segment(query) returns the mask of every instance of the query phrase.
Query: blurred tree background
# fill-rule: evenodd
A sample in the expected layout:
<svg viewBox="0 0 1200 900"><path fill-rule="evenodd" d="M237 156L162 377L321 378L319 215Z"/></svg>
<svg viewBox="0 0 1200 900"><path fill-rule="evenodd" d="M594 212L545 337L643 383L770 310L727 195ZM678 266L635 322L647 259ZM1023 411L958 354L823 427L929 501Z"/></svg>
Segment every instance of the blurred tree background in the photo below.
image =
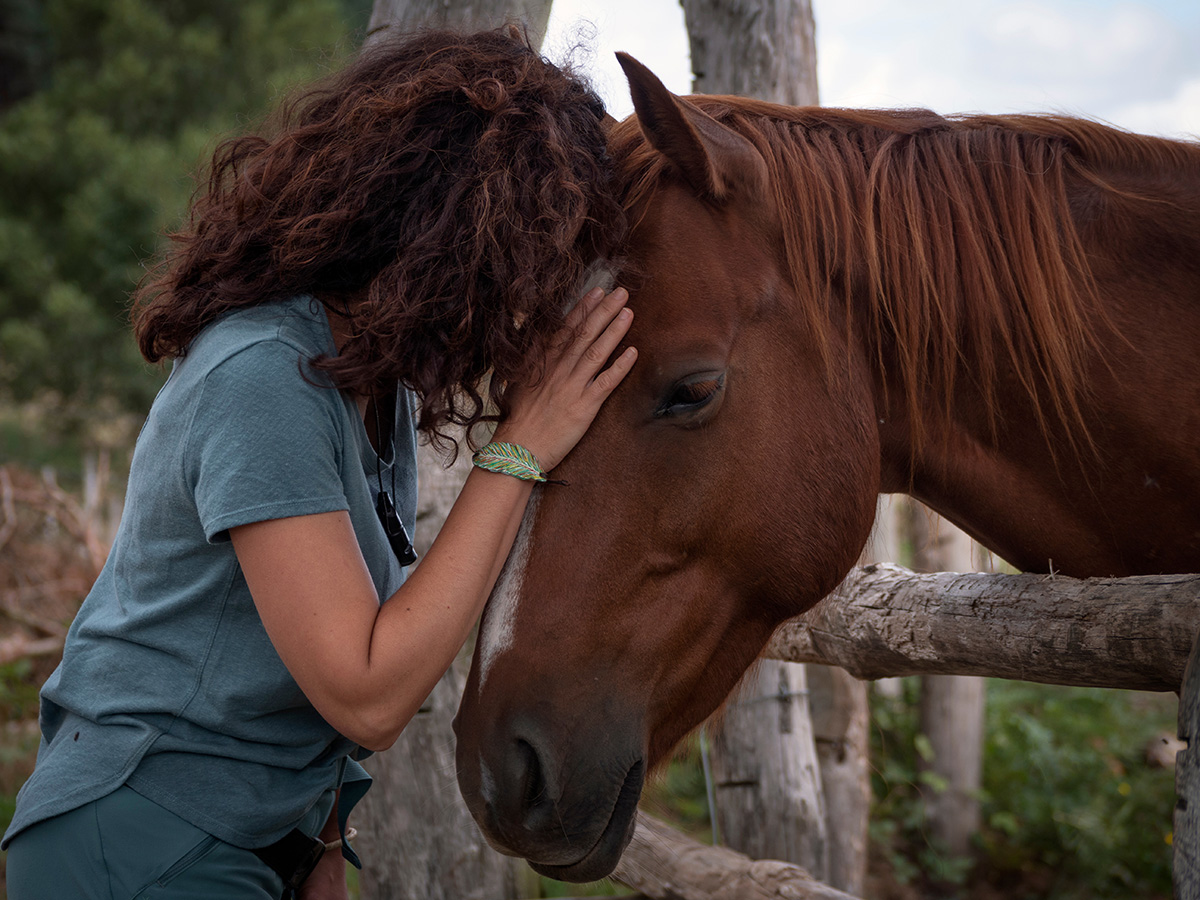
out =
<svg viewBox="0 0 1200 900"><path fill-rule="evenodd" d="M181 221L201 170L220 138L255 127L279 96L334 67L360 44L372 4L367 0L0 0L0 460L40 463L54 460L69 467L81 448L126 445L164 375L140 360L127 324L128 296L166 233Z"/></svg>

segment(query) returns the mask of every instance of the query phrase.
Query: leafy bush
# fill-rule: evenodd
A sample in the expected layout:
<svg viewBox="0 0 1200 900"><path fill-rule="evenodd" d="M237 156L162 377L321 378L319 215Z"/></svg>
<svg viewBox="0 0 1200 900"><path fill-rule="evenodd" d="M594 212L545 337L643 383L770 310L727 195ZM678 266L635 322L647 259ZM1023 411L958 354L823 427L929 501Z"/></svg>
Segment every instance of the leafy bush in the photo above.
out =
<svg viewBox="0 0 1200 900"><path fill-rule="evenodd" d="M927 836L920 793L941 787L918 773L918 758L929 744L917 732L916 679L909 679L900 698L876 697L873 702L874 807L870 829L874 848L887 860L897 880L918 882L947 896L971 896L979 884L1002 889L1004 897L1062 900L1171 896L1171 815L1174 805L1173 771L1148 765L1145 749L1162 734L1175 730L1176 703L1173 696L1050 686L994 680L989 682L982 804L984 827L979 838L977 860L956 859L943 853Z"/></svg>
<svg viewBox="0 0 1200 900"><path fill-rule="evenodd" d="M1146 748L1161 734L1175 730L1176 704L1174 696L996 682L989 689L988 733L984 774L984 849L998 874L1041 867L1050 878L1049 895L1058 898L1146 898L1171 895L1171 816L1174 805L1174 771L1147 765Z"/></svg>

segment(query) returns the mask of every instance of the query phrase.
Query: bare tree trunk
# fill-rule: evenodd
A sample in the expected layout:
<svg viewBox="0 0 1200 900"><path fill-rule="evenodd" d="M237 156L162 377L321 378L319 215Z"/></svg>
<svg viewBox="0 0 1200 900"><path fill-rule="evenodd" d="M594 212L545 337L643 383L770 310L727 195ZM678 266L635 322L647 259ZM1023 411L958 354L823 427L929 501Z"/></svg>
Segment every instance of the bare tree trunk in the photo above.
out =
<svg viewBox="0 0 1200 900"><path fill-rule="evenodd" d="M518 896L516 881L521 876L516 863L488 848L460 796L455 779L454 739L450 725L459 703L469 658L463 658L447 672L391 750L373 755L365 764L376 781L354 816L365 865L360 881L363 900L504 900ZM438 455L423 443L418 452L420 495L414 544L423 558L469 472L469 459L463 453L453 469L445 469Z"/></svg>
<svg viewBox="0 0 1200 900"><path fill-rule="evenodd" d="M818 101L814 22L810 0L681 0L688 29L695 92L714 94L738 94L790 105L815 105Z"/></svg>
<svg viewBox="0 0 1200 900"><path fill-rule="evenodd" d="M527 29L533 47L539 47L545 35L553 0L375 0L365 45L369 46L373 37L387 31L407 31L425 27L445 27L472 30L490 29L511 22L521 23Z"/></svg>
<svg viewBox="0 0 1200 900"><path fill-rule="evenodd" d="M869 743L869 706L868 685L841 668L809 664L808 675L813 723L826 808L826 827L829 835L830 865L826 882L839 889L858 896L864 892L867 871L869 819L871 800ZM899 511L903 505L896 497L881 495L878 500L876 520L871 537L859 558L862 563L897 559L900 550Z"/></svg>
<svg viewBox="0 0 1200 900"><path fill-rule="evenodd" d="M814 731L825 804L825 825L828 836L829 866L824 880L833 887L857 896L863 894L866 875L868 829L871 795L868 748L869 709L867 684L856 679L842 668L808 664L807 671ZM768 820L763 827L773 827Z"/></svg>
<svg viewBox="0 0 1200 900"><path fill-rule="evenodd" d="M523 862L502 856L488 847L462 800L455 778L454 743L451 724L466 679L455 664L437 685L429 699L392 748L367 761L375 783L355 815L366 865L360 884L362 900L508 900L518 896L518 886L536 878ZM381 34L436 26L478 31L516 21L525 27L535 48L545 36L552 0L375 0L364 48ZM461 454L454 469L445 470L439 455L423 444L418 453L420 496L414 545L422 556L440 528L469 471L469 457Z"/></svg>
<svg viewBox="0 0 1200 900"><path fill-rule="evenodd" d="M725 844L755 859L778 859L798 863L822 881L828 877L829 854L823 793L811 719L809 713L805 666L766 659L751 671L713 736L712 768L716 795L716 829Z"/></svg>
<svg viewBox="0 0 1200 900"><path fill-rule="evenodd" d="M1173 816L1173 873L1174 897L1178 900L1192 900L1200 895L1200 635L1198 635L1185 671L1181 692L1178 716L1178 735L1187 746L1176 754L1175 777L1177 800Z"/></svg>
<svg viewBox="0 0 1200 900"><path fill-rule="evenodd" d="M823 672L816 677L780 662L764 661L726 713L712 744L717 818L722 841L752 856L789 860L842 889L860 889L865 868L866 821L869 799L866 760L865 688L843 673ZM682 0L697 93L736 94L782 103L807 104L817 103L816 48L810 0ZM822 709L822 733L815 735L809 701ZM834 703L846 703L852 714L834 713Z"/></svg>
<svg viewBox="0 0 1200 900"><path fill-rule="evenodd" d="M936 776L931 783L937 787L923 791L930 836L938 848L954 856L968 856L972 839L979 829L985 702L985 680L977 676L950 676L928 675L921 678L920 731L928 738L932 752L931 759L921 761L922 769ZM908 521L913 550L913 570L920 572L973 572L979 569L973 558L973 542L969 536L911 498L908 503Z"/></svg>

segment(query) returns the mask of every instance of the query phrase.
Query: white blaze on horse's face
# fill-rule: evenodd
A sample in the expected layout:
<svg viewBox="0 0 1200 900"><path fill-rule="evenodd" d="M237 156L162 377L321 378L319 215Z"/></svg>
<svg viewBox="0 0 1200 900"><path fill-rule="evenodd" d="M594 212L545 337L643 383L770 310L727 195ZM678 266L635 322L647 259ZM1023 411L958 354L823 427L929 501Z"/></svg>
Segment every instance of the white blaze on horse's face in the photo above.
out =
<svg viewBox="0 0 1200 900"><path fill-rule="evenodd" d="M518 534L488 602L479 639L479 675L478 688L482 691L489 671L496 658L512 645L515 619L530 548L530 540L541 490L535 487L528 504Z"/></svg>

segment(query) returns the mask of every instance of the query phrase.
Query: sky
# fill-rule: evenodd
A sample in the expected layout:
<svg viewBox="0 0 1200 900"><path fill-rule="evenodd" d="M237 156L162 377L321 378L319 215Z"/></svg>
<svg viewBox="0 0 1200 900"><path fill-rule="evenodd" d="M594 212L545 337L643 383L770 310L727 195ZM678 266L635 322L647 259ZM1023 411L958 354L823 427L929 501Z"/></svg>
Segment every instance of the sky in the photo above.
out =
<svg viewBox="0 0 1200 900"><path fill-rule="evenodd" d="M1100 119L1127 129L1166 136L1200 138L1200 0L891 0L813 0L820 94L823 105L857 107L926 107L939 112L1059 112ZM575 60L589 73L612 113L621 118L633 110L613 51L626 50L651 68L676 93L689 93L691 80L683 12L677 0L555 0L544 50L552 58L562 58L570 47L590 48Z"/></svg>

